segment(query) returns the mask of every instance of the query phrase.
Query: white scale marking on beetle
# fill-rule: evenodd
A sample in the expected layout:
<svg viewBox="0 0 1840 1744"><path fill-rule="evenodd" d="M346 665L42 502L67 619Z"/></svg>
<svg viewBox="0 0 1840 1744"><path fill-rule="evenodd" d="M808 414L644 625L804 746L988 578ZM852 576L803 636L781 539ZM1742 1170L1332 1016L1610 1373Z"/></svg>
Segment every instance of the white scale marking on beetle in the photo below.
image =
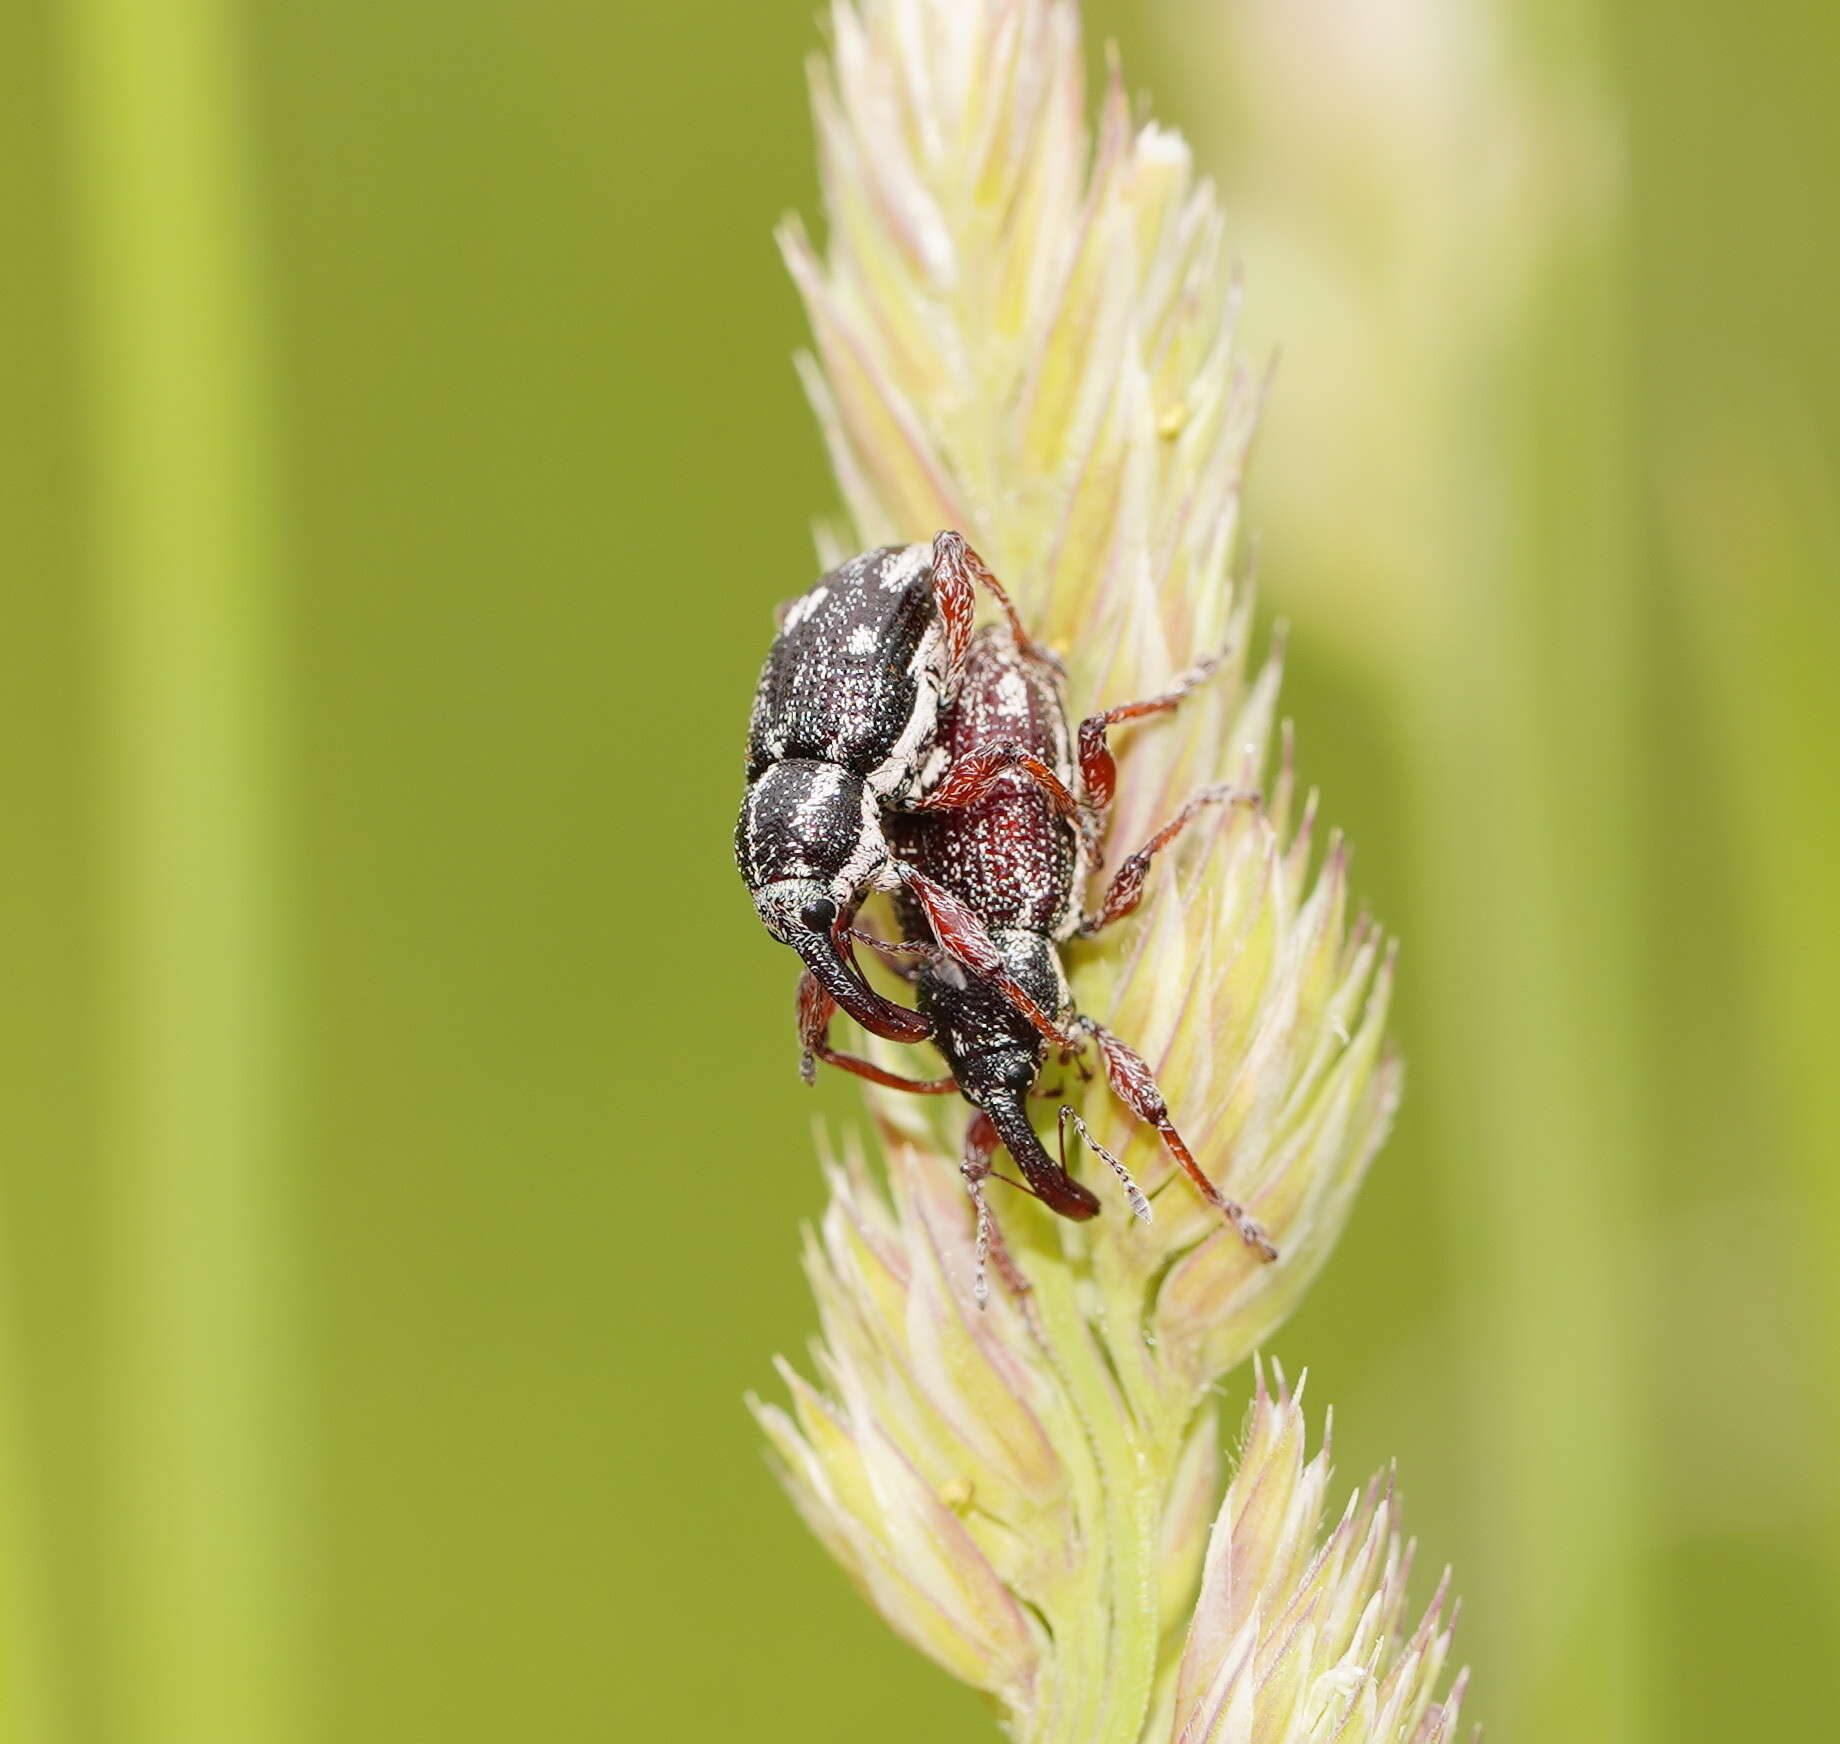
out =
<svg viewBox="0 0 1840 1744"><path fill-rule="evenodd" d="M888 883L889 864L887 846L875 797L871 789L863 787L860 832L850 856L833 882L832 892L841 909L848 907L862 888L870 884L883 885Z"/></svg>
<svg viewBox="0 0 1840 1744"><path fill-rule="evenodd" d="M936 622L929 624L908 665L908 673L917 682L913 710L886 759L867 776L869 788L885 798L897 799L913 789L920 772L916 765L920 747L931 742L936 729L942 680L945 666L945 640L942 627Z"/></svg>
<svg viewBox="0 0 1840 1744"><path fill-rule="evenodd" d="M821 819L829 803L839 791L843 783L844 771L832 764L817 764L809 789L797 808L796 817L801 825L811 826Z"/></svg>
<svg viewBox="0 0 1840 1744"><path fill-rule="evenodd" d="M906 547L886 567L881 584L886 591L899 592L909 584L916 569L929 566L931 561L931 546L924 543L916 543Z"/></svg>
<svg viewBox="0 0 1840 1744"><path fill-rule="evenodd" d="M798 627L828 599L830 590L827 586L820 585L795 601L788 611L781 629L781 634Z"/></svg>

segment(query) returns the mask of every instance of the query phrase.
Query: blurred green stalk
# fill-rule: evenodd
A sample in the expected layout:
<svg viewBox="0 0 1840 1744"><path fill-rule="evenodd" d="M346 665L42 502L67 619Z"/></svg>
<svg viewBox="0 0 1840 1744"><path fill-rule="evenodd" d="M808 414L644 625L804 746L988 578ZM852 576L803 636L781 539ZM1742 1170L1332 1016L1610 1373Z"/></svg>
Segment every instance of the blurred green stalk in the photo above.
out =
<svg viewBox="0 0 1840 1744"><path fill-rule="evenodd" d="M1217 29L1220 54L1183 58L1192 81L1237 77L1238 143L1221 159L1230 192L1265 213L1294 275L1268 319L1323 393L1312 411L1406 446L1409 456L1301 448L1292 513L1339 520L1372 536L1330 539L1298 522L1274 525L1271 551L1316 550L1332 579L1317 596L1318 623L1363 611L1374 632L1348 637L1348 658L1373 661L1400 730L1413 912L1402 925L1413 1116L1435 1169L1471 1410L1474 1546L1463 1559L1476 1615L1465 1642L1516 1737L1648 1737L1657 1684L1646 1578L1652 1456L1643 1334L1650 1306L1639 1161L1655 1149L1651 1059L1644 1045L1644 639L1636 590L1623 214L1602 0L1567 0L1539 11L1448 2L1248 8L1226 17L1206 0L1168 0L1170 43ZM1323 19L1361 24L1363 50L1355 52Z"/></svg>
<svg viewBox="0 0 1840 1744"><path fill-rule="evenodd" d="M35 1507L38 1493L24 1448L20 1404L27 1396L17 1352L17 1330L10 1314L0 1319L0 1399L6 1407L0 1414L0 1739L9 1744L47 1744L53 1736L53 1696L45 1670L43 1616L46 1546ZM10 1246L0 1248L0 1265L11 1258Z"/></svg>
<svg viewBox="0 0 1840 1744"><path fill-rule="evenodd" d="M111 1328L110 1406L117 1412L105 1508L106 1631L117 1659L103 1668L107 1735L148 1744L286 1740L295 1723L298 1622L289 1598L296 1549L284 1404L297 1381L288 1358L290 1264L282 1245L278 905L274 475L244 70L229 0L71 0L64 39L83 297L81 330L93 418L91 535L97 585L106 1072L102 1095L111 1242L105 1326Z"/></svg>
<svg viewBox="0 0 1840 1744"><path fill-rule="evenodd" d="M1632 1159L1648 1153L1638 992L1644 934L1637 896L1641 793L1633 722L1640 669L1625 572L1628 542L1613 239L1590 235L1554 251L1515 349L1491 374L1494 392L1527 415L1507 432L1513 499L1494 530L1474 529L1475 593L1404 709L1419 773L1409 786L1434 809L1418 819L1416 875L1439 932L1412 942L1426 964L1427 1047L1443 1048L1449 1098L1437 1154L1447 1169L1475 1422L1495 1536L1494 1631L1513 1648L1502 1703L1525 1738L1562 1735L1586 1713L1594 1737L1646 1738L1652 1663L1642 1565L1649 1532L1643 1474L1648 1427L1640 1325L1648 1303ZM1463 807L1472 853L1453 863L1450 807Z"/></svg>
<svg viewBox="0 0 1840 1744"><path fill-rule="evenodd" d="M1808 1405L1823 1451L1840 1441L1840 1310L1832 1252L1840 1217L1840 1077L1834 1068L1832 1006L1840 975L1840 928L1834 924L1834 869L1840 838L1831 798L1840 761L1840 693L1833 678L1840 644L1840 494L1819 430L1793 385L1761 366L1719 359L1711 410L1673 429L1663 477L1676 583L1699 682L1720 730L1710 737L1706 809L1751 850L1732 854L1740 927L1738 996L1745 1030L1758 1036L1773 1122L1733 1164L1800 1209L1801 1226L1777 1257L1779 1288L1801 1318L1808 1375ZM1840 1496L1829 1482L1821 1486L1827 1616L1817 1630L1840 1616Z"/></svg>
<svg viewBox="0 0 1840 1744"><path fill-rule="evenodd" d="M1474 854L1453 865L1448 817L1422 820L1420 874L1440 929L1419 943L1438 966L1434 998L1460 1123L1439 1146L1468 1240L1453 1255L1468 1303L1471 1377L1500 1531L1495 1627L1516 1647L1502 1702L1525 1738L1564 1736L1588 1714L1594 1736L1648 1737L1655 1665L1642 1567L1650 1531L1644 1483L1648 1429L1641 1332L1647 1301L1634 1158L1650 1153L1652 1062L1640 1044L1645 935L1642 920L1641 642L1635 589L1621 211L1597 152L1567 149L1566 120L1548 135L1561 213L1532 272L1500 355L1484 359L1478 393L1455 411L1460 442L1490 443L1501 452L1504 499L1475 511L1463 533L1473 577L1439 647L1440 665L1410 687L1424 794L1468 807ZM1572 0L1534 15L1504 14L1512 60L1590 140L1589 119L1611 113L1597 0Z"/></svg>

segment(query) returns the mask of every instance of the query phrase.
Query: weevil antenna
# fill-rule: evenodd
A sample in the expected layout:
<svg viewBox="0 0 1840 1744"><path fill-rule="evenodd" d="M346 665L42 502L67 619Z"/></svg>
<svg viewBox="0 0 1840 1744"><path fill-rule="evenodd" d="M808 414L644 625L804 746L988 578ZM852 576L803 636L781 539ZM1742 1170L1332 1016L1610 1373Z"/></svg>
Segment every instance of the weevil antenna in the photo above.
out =
<svg viewBox="0 0 1840 1744"><path fill-rule="evenodd" d="M1142 1222L1148 1224L1154 1219L1150 1203L1122 1162L1105 1146L1094 1137L1083 1118L1070 1106L1063 1104L1059 1113L1060 1136L1063 1164L1065 1160L1066 1128L1071 1122L1085 1144L1108 1164L1122 1185L1133 1214Z"/></svg>

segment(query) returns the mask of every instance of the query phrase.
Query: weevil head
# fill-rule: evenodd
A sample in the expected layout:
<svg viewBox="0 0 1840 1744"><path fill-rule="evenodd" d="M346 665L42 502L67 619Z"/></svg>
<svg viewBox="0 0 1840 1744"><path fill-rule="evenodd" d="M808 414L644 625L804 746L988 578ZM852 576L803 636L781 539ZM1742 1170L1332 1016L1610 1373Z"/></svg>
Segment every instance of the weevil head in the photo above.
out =
<svg viewBox="0 0 1840 1744"><path fill-rule="evenodd" d="M1029 1099L1039 1077L1048 1047L1040 1033L993 982L971 974L949 958L940 958L923 970L919 980L920 1006L935 1022L934 1042L967 1100L986 1114L1036 1196L1060 1215L1080 1222L1099 1214L1099 1200L1046 1152L1029 1118ZM1071 1002L1052 939L1023 929L997 929L990 934L1010 975L1044 1011L1059 1015Z"/></svg>
<svg viewBox="0 0 1840 1744"><path fill-rule="evenodd" d="M1033 1024L993 982L972 973L944 955L923 968L918 984L920 1008L935 1021L934 1041L967 1099L993 1116L999 1104L1019 1110L1036 1082L1048 1047ZM1050 1014L1058 1013L1063 1005L1065 984L1051 942L1018 929L998 929L991 934L1008 973Z"/></svg>
<svg viewBox="0 0 1840 1744"><path fill-rule="evenodd" d="M838 940L866 890L887 867L888 854L874 797L860 778L834 764L796 760L773 764L750 785L736 829L736 858L763 923L772 935L795 950L837 1005L871 1032L894 1040L921 1040L932 1032L930 1020L875 993L855 970Z"/></svg>
<svg viewBox="0 0 1840 1744"><path fill-rule="evenodd" d="M936 1041L953 1072L975 1103L974 1085L1026 1095L1046 1056L1046 1043L1034 1025L993 982L973 974L946 955L924 969L919 980L920 1006L936 1019ZM1025 928L1001 927L989 930L1005 971L1049 1017L1060 1017L1071 1010L1071 996L1053 939Z"/></svg>

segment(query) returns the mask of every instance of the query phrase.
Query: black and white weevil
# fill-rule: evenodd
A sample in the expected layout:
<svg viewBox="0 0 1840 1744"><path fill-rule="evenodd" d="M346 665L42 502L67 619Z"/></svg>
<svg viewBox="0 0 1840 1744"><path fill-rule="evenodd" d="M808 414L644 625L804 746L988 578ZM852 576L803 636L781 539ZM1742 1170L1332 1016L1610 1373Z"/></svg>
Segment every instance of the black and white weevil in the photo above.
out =
<svg viewBox="0 0 1840 1744"><path fill-rule="evenodd" d="M976 584L984 585L1003 608L1017 646L1032 647L1005 592L961 535L946 530L927 543L873 549L847 561L786 607L757 686L748 741L747 781L734 843L738 867L768 932L797 951L825 994L871 1032L895 1040L918 1040L931 1033L931 1020L876 993L860 975L851 956L850 922L868 889L894 887L905 874L889 853L883 825L888 808L937 809L972 805L1008 770L1035 762L1028 746L988 743L975 755L951 763L936 742L940 707L953 694L973 630Z"/></svg>
<svg viewBox="0 0 1840 1744"><path fill-rule="evenodd" d="M889 816L886 832L905 869L895 904L905 941L884 947L891 960L918 958L908 973L952 1076L934 1080L907 1079L829 1047L830 1000L809 976L801 985L801 1030L807 1053L893 1088L936 1094L959 1090L978 1110L967 1136L964 1172L979 1211L981 1246L990 1230L980 1186L1001 1143L1022 1170L1021 1186L1062 1216L1082 1220L1097 1214L1100 1202L1065 1168L1065 1134L1070 1120L1118 1174L1138 1215L1148 1218L1149 1207L1118 1160L1095 1142L1071 1107L1060 1111L1061 1157L1050 1157L1033 1129L1026 1105L1052 1044L1067 1057L1095 1041L1112 1088L1137 1117L1152 1126L1199 1192L1269 1261L1277 1252L1244 1210L1220 1192L1189 1151L1144 1060L1105 1026L1075 1010L1059 951L1064 942L1096 932L1136 910L1152 859L1207 808L1224 803L1258 804L1258 794L1226 784L1203 788L1118 869L1095 912L1082 913L1082 898L1117 782L1106 731L1115 724L1172 709L1214 670L1215 660L1184 674L1164 694L1105 710L1081 722L1076 747L1068 730L1058 663L997 626L978 632L967 653L957 695L942 715L938 748L946 757L965 761L990 744L1023 744L1036 753L1030 764L1003 774L976 803L952 811Z"/></svg>

